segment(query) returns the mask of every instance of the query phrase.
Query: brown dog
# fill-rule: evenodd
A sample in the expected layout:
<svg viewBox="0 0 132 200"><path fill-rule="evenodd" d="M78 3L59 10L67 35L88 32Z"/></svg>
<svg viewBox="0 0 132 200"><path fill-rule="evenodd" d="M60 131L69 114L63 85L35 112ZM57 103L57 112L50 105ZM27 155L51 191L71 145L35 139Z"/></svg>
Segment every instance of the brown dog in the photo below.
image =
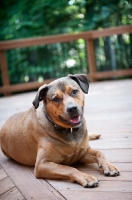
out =
<svg viewBox="0 0 132 200"><path fill-rule="evenodd" d="M96 150L91 149L89 145L89 138L85 120L83 116L84 100L84 93L88 93L89 86L87 76L83 74L79 75L70 75L66 77L58 79L47 85L44 85L40 87L33 102L33 106L28 111L16 114L9 118L3 127L0 134L1 140L1 146L2 150L6 156L15 160L20 163L31 166L35 166L35 175L37 178L58 179L69 179L76 182L85 187L93 187L98 186L98 180L93 176L81 172L70 166L76 162L85 164L90 163L97 163L103 170L105 175L110 176L115 176L119 175L118 169L108 161L102 153ZM99 135L95 135L92 139L99 137Z"/></svg>

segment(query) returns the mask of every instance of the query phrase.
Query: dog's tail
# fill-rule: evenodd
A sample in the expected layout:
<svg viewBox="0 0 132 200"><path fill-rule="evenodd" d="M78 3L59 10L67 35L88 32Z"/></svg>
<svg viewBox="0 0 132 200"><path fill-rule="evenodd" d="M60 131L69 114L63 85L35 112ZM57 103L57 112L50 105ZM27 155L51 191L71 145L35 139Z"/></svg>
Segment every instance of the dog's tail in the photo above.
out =
<svg viewBox="0 0 132 200"><path fill-rule="evenodd" d="M101 134L97 133L90 133L88 134L89 136L89 140L95 140L100 138Z"/></svg>

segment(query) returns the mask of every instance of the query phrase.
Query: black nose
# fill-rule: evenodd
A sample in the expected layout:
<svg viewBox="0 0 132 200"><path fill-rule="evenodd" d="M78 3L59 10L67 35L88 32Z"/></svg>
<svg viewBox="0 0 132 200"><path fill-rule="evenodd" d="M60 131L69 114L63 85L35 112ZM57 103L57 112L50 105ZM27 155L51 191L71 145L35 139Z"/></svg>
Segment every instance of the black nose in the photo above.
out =
<svg viewBox="0 0 132 200"><path fill-rule="evenodd" d="M67 108L67 112L70 114L75 114L77 111L77 106L70 106Z"/></svg>

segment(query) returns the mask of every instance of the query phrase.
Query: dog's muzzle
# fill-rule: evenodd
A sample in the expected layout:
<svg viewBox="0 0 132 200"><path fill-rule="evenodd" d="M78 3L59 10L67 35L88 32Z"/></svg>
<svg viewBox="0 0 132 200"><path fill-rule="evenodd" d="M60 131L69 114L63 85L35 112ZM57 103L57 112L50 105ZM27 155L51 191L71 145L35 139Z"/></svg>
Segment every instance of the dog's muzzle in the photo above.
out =
<svg viewBox="0 0 132 200"><path fill-rule="evenodd" d="M66 118L63 116L59 116L60 120L63 121L63 122L68 124L72 126L77 126L81 124L82 118L82 113L80 112L79 111L77 106L75 105L69 105L66 110L66 111L68 115L68 119L66 116Z"/></svg>

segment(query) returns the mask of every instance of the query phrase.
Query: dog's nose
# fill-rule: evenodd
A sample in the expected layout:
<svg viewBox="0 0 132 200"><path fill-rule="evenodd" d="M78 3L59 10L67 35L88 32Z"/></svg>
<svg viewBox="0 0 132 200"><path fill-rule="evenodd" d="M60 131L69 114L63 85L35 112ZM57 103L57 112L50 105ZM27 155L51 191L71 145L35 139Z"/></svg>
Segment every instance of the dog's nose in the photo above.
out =
<svg viewBox="0 0 132 200"><path fill-rule="evenodd" d="M77 112L77 106L72 106L74 105L70 106L67 108L67 112L70 114L73 114Z"/></svg>

